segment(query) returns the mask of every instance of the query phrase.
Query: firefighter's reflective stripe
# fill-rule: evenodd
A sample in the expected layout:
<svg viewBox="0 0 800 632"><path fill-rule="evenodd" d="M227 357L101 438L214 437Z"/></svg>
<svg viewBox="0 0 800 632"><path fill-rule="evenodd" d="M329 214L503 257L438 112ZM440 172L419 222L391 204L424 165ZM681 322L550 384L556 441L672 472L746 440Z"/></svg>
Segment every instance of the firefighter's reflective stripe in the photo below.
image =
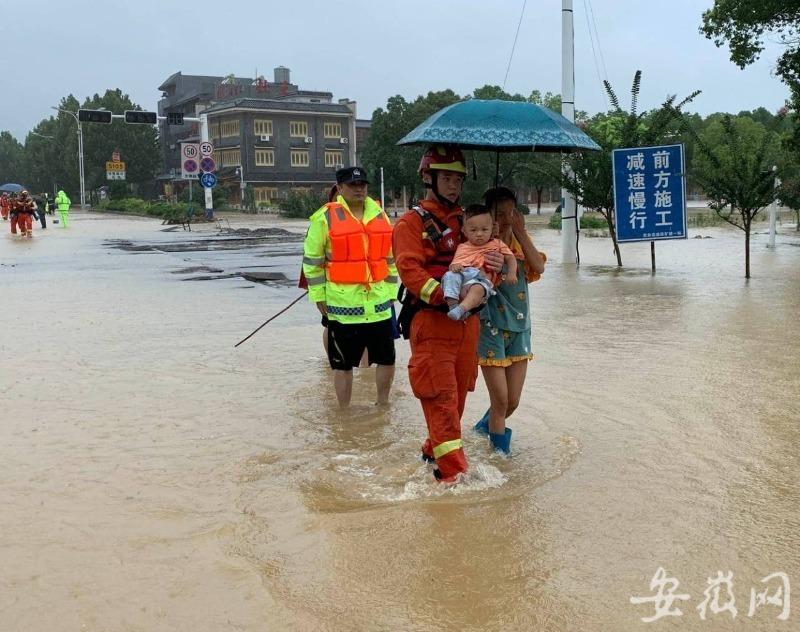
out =
<svg viewBox="0 0 800 632"><path fill-rule="evenodd" d="M434 458L438 459L449 453L462 448L463 444L461 439L452 439L454 440L447 441L438 445L433 448L433 452Z"/></svg>
<svg viewBox="0 0 800 632"><path fill-rule="evenodd" d="M326 283L326 278L323 274L323 276L308 278L307 276L306 280L309 287L314 286L321 285Z"/></svg>
<svg viewBox="0 0 800 632"><path fill-rule="evenodd" d="M310 257L304 256L302 262L304 264L316 266L322 266L326 260L324 258Z"/></svg>
<svg viewBox="0 0 800 632"><path fill-rule="evenodd" d="M421 292L420 298L428 304L432 295L435 291L440 285L440 283L431 277L422 287Z"/></svg>

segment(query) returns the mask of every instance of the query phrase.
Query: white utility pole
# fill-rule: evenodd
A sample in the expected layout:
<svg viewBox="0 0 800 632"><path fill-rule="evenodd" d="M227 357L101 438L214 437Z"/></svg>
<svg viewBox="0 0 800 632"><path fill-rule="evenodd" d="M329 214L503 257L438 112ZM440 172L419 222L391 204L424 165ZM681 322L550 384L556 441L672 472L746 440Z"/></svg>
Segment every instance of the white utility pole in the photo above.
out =
<svg viewBox="0 0 800 632"><path fill-rule="evenodd" d="M205 206L207 219L213 219L213 202L212 189L204 187ZM200 114L200 136L201 142L209 142L209 138L208 119L206 114Z"/></svg>
<svg viewBox="0 0 800 632"><path fill-rule="evenodd" d="M772 167L774 182L774 195L773 200L770 206L769 219L769 235L768 248L775 248L776 238L776 228L777 206L777 196L778 188L780 185L780 181L776 174L777 174L777 167L776 165Z"/></svg>
<svg viewBox="0 0 800 632"><path fill-rule="evenodd" d="M76 120L78 137L78 154L80 189L81 209L86 210L85 195L84 172L84 155L83 146L82 127L77 115L71 111L62 109L51 105L51 109L70 114Z"/></svg>
<svg viewBox="0 0 800 632"><path fill-rule="evenodd" d="M382 166L380 169L381 197L381 207L385 212L385 200L384 177L384 169Z"/></svg>
<svg viewBox="0 0 800 632"><path fill-rule="evenodd" d="M573 0L562 0L562 115L574 124L575 115L574 96L574 39L573 16ZM561 225L562 239L562 263L567 264L577 263L577 227L578 218L576 200L567 190L562 188L562 221ZM568 177L572 175L571 169L566 168Z"/></svg>

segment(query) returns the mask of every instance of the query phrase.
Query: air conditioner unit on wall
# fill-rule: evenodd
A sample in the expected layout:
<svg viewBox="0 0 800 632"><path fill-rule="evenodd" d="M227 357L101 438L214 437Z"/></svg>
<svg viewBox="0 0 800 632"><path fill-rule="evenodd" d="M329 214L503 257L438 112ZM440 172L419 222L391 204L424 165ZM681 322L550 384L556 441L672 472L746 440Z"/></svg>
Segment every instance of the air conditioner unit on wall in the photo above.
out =
<svg viewBox="0 0 800 632"><path fill-rule="evenodd" d="M260 135L259 138L260 142L268 142L271 140L271 136L269 135Z"/></svg>
<svg viewBox="0 0 800 632"><path fill-rule="evenodd" d="M339 142L344 145L348 144L349 141L348 138L339 138Z"/></svg>
<svg viewBox="0 0 800 632"><path fill-rule="evenodd" d="M304 138L305 143L310 144L313 142L313 138L309 136L308 136Z"/></svg>

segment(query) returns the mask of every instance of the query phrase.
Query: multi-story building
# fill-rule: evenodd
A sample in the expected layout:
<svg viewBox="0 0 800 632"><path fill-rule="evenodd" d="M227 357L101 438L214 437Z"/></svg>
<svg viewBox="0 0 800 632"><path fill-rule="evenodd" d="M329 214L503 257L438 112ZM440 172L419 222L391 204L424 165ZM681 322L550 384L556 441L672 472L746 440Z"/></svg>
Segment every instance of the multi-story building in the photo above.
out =
<svg viewBox="0 0 800 632"><path fill-rule="evenodd" d="M290 69L280 67L275 69L274 82L259 78L255 80L230 77L187 76L176 72L160 86L164 94L159 104L159 115L181 111L187 116L208 115L210 141L214 144L217 174L235 203L244 198L245 187L252 187L256 204L269 204L293 190L310 191L322 196L334 181L337 167L356 165L356 103L346 98L333 102L332 93L301 90L290 82ZM161 126L161 141L165 179L180 173L180 143L200 140L197 123L180 126Z"/></svg>

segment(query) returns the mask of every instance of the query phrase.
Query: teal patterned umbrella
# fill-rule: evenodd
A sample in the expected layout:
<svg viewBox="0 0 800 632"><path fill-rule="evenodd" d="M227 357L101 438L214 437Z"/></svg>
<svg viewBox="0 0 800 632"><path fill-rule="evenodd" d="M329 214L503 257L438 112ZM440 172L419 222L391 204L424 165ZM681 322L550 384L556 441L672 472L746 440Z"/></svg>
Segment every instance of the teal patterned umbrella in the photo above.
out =
<svg viewBox="0 0 800 632"><path fill-rule="evenodd" d="M431 116L399 141L397 145L438 144L456 145L463 149L486 150L498 152L569 152L582 149L593 150L602 149L588 135L564 117L542 106L520 101L469 99L444 108Z"/></svg>

